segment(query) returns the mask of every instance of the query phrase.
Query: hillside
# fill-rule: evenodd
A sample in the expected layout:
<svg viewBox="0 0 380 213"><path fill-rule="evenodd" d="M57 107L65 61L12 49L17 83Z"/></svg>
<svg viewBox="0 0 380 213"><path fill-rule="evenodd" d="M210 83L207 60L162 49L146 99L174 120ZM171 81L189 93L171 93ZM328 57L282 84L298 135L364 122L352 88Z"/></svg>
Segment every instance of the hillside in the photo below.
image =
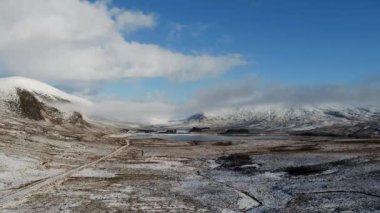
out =
<svg viewBox="0 0 380 213"><path fill-rule="evenodd" d="M334 125L352 125L379 120L380 116L380 112L378 108L372 107L359 107L338 105L334 105L329 105L312 106L308 105L295 106L283 105L266 105L227 110L201 114L197 114L186 119L182 122L186 125L193 126L191 125L204 126L218 128L235 128L239 127L255 129L310 129Z"/></svg>
<svg viewBox="0 0 380 213"><path fill-rule="evenodd" d="M83 119L82 115L75 111L79 111L83 107L91 105L91 102L79 97L68 94L60 90L42 82L31 79L19 77L0 78L0 112L13 114L15 116L22 116L34 120L44 120L59 124L65 121L72 123L77 123L82 125L87 124Z"/></svg>

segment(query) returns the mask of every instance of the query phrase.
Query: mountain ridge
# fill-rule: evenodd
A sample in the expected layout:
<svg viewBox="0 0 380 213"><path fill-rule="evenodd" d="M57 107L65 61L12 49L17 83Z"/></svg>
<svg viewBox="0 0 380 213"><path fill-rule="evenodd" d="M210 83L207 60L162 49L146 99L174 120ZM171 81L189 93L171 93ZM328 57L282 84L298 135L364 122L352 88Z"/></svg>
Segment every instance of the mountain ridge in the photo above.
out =
<svg viewBox="0 0 380 213"><path fill-rule="evenodd" d="M265 105L217 111L210 113L198 113L187 118L182 121L184 125L190 125L205 126L217 128L237 128L264 129L309 129L335 125L354 125L360 123L380 120L380 111L377 107L349 106L334 104L325 104L317 106L305 105L294 106L288 105L278 105ZM200 119L193 119L195 118L202 118Z"/></svg>

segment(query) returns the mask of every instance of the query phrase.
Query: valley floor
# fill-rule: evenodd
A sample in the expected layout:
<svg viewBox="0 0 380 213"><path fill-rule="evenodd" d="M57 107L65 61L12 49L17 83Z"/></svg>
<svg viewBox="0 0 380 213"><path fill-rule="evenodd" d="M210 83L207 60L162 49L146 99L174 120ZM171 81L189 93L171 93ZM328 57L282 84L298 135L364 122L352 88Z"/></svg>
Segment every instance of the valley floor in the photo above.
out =
<svg viewBox="0 0 380 213"><path fill-rule="evenodd" d="M285 139L260 139L248 138L242 141L220 142L176 142L159 139L131 139L111 128L81 128L68 125L56 126L43 122L35 122L2 116L0 123L0 212L172 212L340 212L344 211L363 212L380 212L380 139L348 139L289 136Z"/></svg>

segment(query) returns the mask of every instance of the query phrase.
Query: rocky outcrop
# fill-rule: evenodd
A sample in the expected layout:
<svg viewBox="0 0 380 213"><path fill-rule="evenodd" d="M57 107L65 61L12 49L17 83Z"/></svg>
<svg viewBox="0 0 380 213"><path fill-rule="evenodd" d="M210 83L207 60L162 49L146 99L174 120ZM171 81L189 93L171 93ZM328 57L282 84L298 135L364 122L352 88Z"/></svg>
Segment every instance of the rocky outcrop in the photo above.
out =
<svg viewBox="0 0 380 213"><path fill-rule="evenodd" d="M91 125L84 119L82 114L78 112L74 112L70 117L69 119L69 123L71 123L71 124L83 127L87 127Z"/></svg>
<svg viewBox="0 0 380 213"><path fill-rule="evenodd" d="M21 113L21 115L25 117L30 119L39 121L42 120L49 121L55 124L62 124L63 120L64 120L63 115L59 110L53 107L48 106L37 99L34 94L26 90L23 90L18 88L17 90L17 94L19 99L18 103L18 107L14 107L13 109L15 109ZM17 103L13 104L17 106Z"/></svg>
<svg viewBox="0 0 380 213"><path fill-rule="evenodd" d="M19 110L21 111L22 115L30 119L37 120L44 120L44 118L42 114L42 112L44 109L44 104L37 100L33 94L32 94L28 91L20 89L17 89L17 94L19 98Z"/></svg>
<svg viewBox="0 0 380 213"><path fill-rule="evenodd" d="M13 106L11 110L21 114L21 116L25 117L32 120L40 121L45 120L43 121L48 121L54 124L62 124L66 122L70 124L82 127L87 127L91 125L83 118L82 114L78 112L74 112L71 116L65 118L64 114L56 108L49 106L42 102L38 100L34 93L18 88L17 91L18 101L12 104Z"/></svg>

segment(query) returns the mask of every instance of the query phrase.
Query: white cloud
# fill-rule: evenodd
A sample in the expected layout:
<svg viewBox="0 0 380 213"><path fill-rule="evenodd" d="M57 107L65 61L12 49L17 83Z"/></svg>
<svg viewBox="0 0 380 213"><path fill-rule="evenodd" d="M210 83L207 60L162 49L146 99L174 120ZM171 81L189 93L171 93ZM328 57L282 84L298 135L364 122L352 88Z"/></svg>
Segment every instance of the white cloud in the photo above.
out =
<svg viewBox="0 0 380 213"><path fill-rule="evenodd" d="M160 76L184 80L201 78L206 75L215 75L234 67L245 63L241 56L235 54L218 56L206 55L187 55L165 49L157 45L140 43L125 40L122 33L129 33L144 28L153 28L156 24L156 16L138 11L131 11L112 7L102 1L91 3L87 1L73 0L58 1L54 0L1 0L0 5L0 65L5 73L26 76L43 80L60 82L67 81L92 81L117 79L125 77L153 77Z"/></svg>
<svg viewBox="0 0 380 213"><path fill-rule="evenodd" d="M121 10L117 8L115 8L111 10L111 12L115 20L115 24L118 30L128 32L132 32L142 28L152 28L156 25L155 16L153 15L147 15L140 11L129 11Z"/></svg>
<svg viewBox="0 0 380 213"><path fill-rule="evenodd" d="M127 101L109 100L96 103L89 108L85 109L86 114L91 115L95 115L100 118L115 121L125 122L125 121L144 124L164 124L171 120L175 114L177 106L162 102L145 102Z"/></svg>

